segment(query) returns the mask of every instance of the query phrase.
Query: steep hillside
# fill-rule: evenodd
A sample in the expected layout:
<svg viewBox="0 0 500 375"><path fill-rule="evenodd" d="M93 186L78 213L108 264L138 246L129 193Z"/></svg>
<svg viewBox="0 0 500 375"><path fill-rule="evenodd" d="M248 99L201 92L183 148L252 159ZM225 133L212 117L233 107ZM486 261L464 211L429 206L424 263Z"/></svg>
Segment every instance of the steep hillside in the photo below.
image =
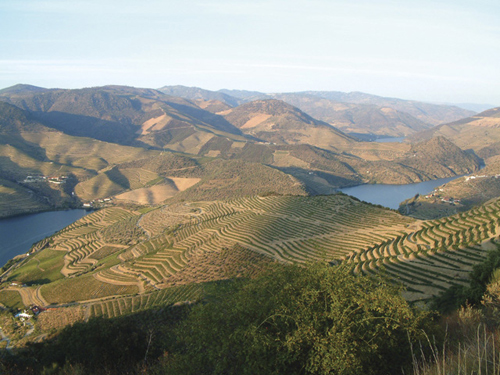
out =
<svg viewBox="0 0 500 375"><path fill-rule="evenodd" d="M179 85L175 86L165 86L158 89L158 91L162 92L168 95L185 98L192 100L214 101L219 101L231 107L234 107L242 104L243 100L233 96L221 92L206 90L201 88L195 87L189 87Z"/></svg>
<svg viewBox="0 0 500 375"><path fill-rule="evenodd" d="M193 146L194 141L201 144L215 136L233 137L243 139L241 132L221 117L203 109L188 100L169 96L153 89L140 89L123 86L106 86L98 88L91 88L76 90L18 91L14 94L5 93L0 96L0 100L6 101L30 112L37 119L46 125L71 135L91 137L105 141L129 145L144 145L148 147L166 148L186 152L196 152L197 145Z"/></svg>
<svg viewBox="0 0 500 375"><path fill-rule="evenodd" d="M465 285L472 267L486 258L489 250L498 246L500 202L496 200L474 210L444 219L421 222L389 210L363 203L342 194L315 197L285 196L257 196L222 201L173 203L142 214L121 208L108 208L94 212L33 247L31 255L21 260L2 277L0 302L9 305L16 297L26 305L33 304L53 308L39 315L40 331L54 327L99 316L112 317L179 302L197 300L203 295L204 283L255 274L272 261L283 263L306 263L314 260L349 264L357 274L375 274L384 266L386 275L404 284L408 288L403 293L409 301L424 301L453 285ZM26 287L10 285L12 281L27 283ZM78 301L76 307L66 305Z"/></svg>
<svg viewBox="0 0 500 375"><path fill-rule="evenodd" d="M195 159L180 155L161 154L159 156L122 164L117 166L122 175L129 174L133 170L148 171L167 181L176 193L166 197L158 203L172 197L172 201L189 200L204 200L227 199L259 194L300 195L307 195L306 186L293 177L277 170L261 164L241 160Z"/></svg>
<svg viewBox="0 0 500 375"><path fill-rule="evenodd" d="M401 212L417 218L430 219L443 217L465 211L482 204L492 199L500 197L500 155L487 158L487 165L484 169L447 183L435 189L430 194L414 198L402 203Z"/></svg>
<svg viewBox="0 0 500 375"><path fill-rule="evenodd" d="M228 110L232 108L233 107L221 101L217 100L207 100L199 99L193 101L201 108L205 110L215 114L224 111Z"/></svg>
<svg viewBox="0 0 500 375"><path fill-rule="evenodd" d="M480 163L478 159L463 151L445 140L425 142L415 148L409 144L365 142L357 142L339 153L305 144L291 145L275 145L234 142L227 140L221 140L217 142L208 142L200 151L200 155L217 157L225 159L236 159L273 166L297 178L305 184L311 193L330 194L340 187L350 186L366 183L400 184L420 182L436 178L449 177L478 170Z"/></svg>
<svg viewBox="0 0 500 375"><path fill-rule="evenodd" d="M36 86L24 84L18 84L13 86L6 88L0 90L0 96L22 94L28 92L42 92L50 90L48 89Z"/></svg>
<svg viewBox="0 0 500 375"><path fill-rule="evenodd" d="M393 137L404 137L429 128L432 126L412 116L405 112L401 112L388 106L384 107L379 107L375 105L344 103L319 97L320 96L292 93L288 94L272 94L272 98L282 100L301 109L303 111L315 118L326 122L347 133L373 134L375 135Z"/></svg>
<svg viewBox="0 0 500 375"><path fill-rule="evenodd" d="M94 192L79 197L79 185L102 173L112 174L113 165L158 154L160 152L103 142L89 138L71 136L45 126L33 119L33 115L7 103L0 102L0 204L0 217L23 213L49 209L81 206L79 198L94 199L100 196Z"/></svg>
<svg viewBox="0 0 500 375"><path fill-rule="evenodd" d="M323 98L341 102L360 104L366 104L375 105L379 107L388 107L398 111L407 113L425 123L436 125L454 121L471 116L475 112L452 106L440 105L408 100L393 98L389 98L358 92L348 92L350 93L331 91L307 91L302 94L318 96Z"/></svg>
<svg viewBox="0 0 500 375"><path fill-rule="evenodd" d="M272 143L281 144L309 144L322 148L336 150L342 148L351 143L356 141L328 124L314 119L298 109L290 105L278 100L257 100L220 113L232 124L244 132L255 137Z"/></svg>
<svg viewBox="0 0 500 375"><path fill-rule="evenodd" d="M24 131L49 131L50 129L44 126L33 118L28 112L22 110L17 107L4 102L0 101L0 133L18 133Z"/></svg>
<svg viewBox="0 0 500 375"><path fill-rule="evenodd" d="M440 135L449 139L462 149L472 149L481 157L486 158L500 154L500 150L498 145L500 142L500 108L494 108L468 118L438 126L434 128L414 135L409 138L409 141L418 141Z"/></svg>
<svg viewBox="0 0 500 375"><path fill-rule="evenodd" d="M448 176L450 172L455 175L467 174L479 170L482 161L474 155L465 152L450 141L443 137L435 137L428 141L424 141L420 143L412 145L408 153L404 156L394 161L417 170L424 170L433 174L436 178L440 178Z"/></svg>

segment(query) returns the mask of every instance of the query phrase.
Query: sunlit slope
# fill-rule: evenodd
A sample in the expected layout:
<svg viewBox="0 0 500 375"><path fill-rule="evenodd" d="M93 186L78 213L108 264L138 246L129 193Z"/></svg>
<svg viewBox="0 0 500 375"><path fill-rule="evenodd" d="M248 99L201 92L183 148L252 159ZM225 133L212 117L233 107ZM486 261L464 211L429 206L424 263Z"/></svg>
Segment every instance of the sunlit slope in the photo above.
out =
<svg viewBox="0 0 500 375"><path fill-rule="evenodd" d="M344 195L317 197L275 196L236 199L224 202L180 203L167 206L142 214L118 208L107 208L86 216L39 245L42 250L26 260L24 264L9 275L8 279L42 285L31 290L43 304L66 303L72 301L89 301L114 295L141 293L182 285L212 281L255 272L269 261L301 262L338 259L352 251L377 244L381 239L394 238L414 220L402 217L395 212L365 204ZM36 266L38 259L48 252L62 255L54 257L54 265L41 269Z"/></svg>
<svg viewBox="0 0 500 375"><path fill-rule="evenodd" d="M431 125L420 120L405 112L401 112L390 107L386 106L379 106L367 104L360 104L348 103L331 100L314 95L310 95L298 93L290 93L286 94L271 94L275 99L279 99L299 108L306 113L317 119L324 121L332 125L346 133L369 134L373 134L381 136L398 137L403 137L432 127Z"/></svg>
<svg viewBox="0 0 500 375"><path fill-rule="evenodd" d="M439 135L447 138L463 149L472 149L481 157L486 158L500 154L500 108L493 108L465 119L441 125L429 130L415 134L409 139L413 141L418 141Z"/></svg>
<svg viewBox="0 0 500 375"><path fill-rule="evenodd" d="M413 300L426 299L454 285L465 285L468 281L468 274L471 270L473 265L480 262L486 255L488 250L500 246L499 236L500 222L500 200L496 200L464 213L435 220L422 222L421 226L401 235L394 239L383 241L375 246L371 246L352 254L346 258L346 262L351 263L357 272L368 273L378 272L383 267L388 275L401 282L408 287L407 297Z"/></svg>
<svg viewBox="0 0 500 375"><path fill-rule="evenodd" d="M291 196L257 196L224 201L172 204L144 213L117 208L107 208L88 215L37 246L41 249L4 277L6 281L17 280L34 285L18 291L36 303L44 305L80 301L86 306L88 317L95 315L113 316L157 305L196 299L203 288L202 283L257 273L270 262L303 263L315 260L331 262L348 262L356 273L375 273L384 269L387 274L407 287L406 297L411 300L424 300L453 285L464 284L473 265L484 259L488 250L497 246L500 226L500 201L494 201L466 213L438 220L420 221L400 215L394 211L363 203L342 194L330 196L303 197Z"/></svg>
<svg viewBox="0 0 500 375"><path fill-rule="evenodd" d="M280 100L256 100L219 113L224 116L226 120L245 133L265 141L278 144L286 144L290 145L299 144L308 144L326 149L335 150L343 149L345 146L355 142L355 140L327 123L314 119L297 108Z"/></svg>
<svg viewBox="0 0 500 375"><path fill-rule="evenodd" d="M299 179L314 193L325 194L333 192L335 188L366 183L405 184L469 173L480 168L480 160L475 156L461 150L442 136L413 145L397 143L353 142L345 151L339 152L323 149L306 144L294 145L272 145L235 142L226 139L208 142L200 151L201 156L215 156L225 159L237 159L257 163L263 163L277 168Z"/></svg>
<svg viewBox="0 0 500 375"><path fill-rule="evenodd" d="M204 143L214 137L227 137L237 140L244 140L242 133L222 117L205 110L189 100L164 94L152 89L145 89L123 86L108 86L71 90L56 89L46 90L33 90L22 86L12 90L5 90L0 93L0 99L21 108L48 127L56 129L70 135L92 138L125 145L155 147L195 154Z"/></svg>

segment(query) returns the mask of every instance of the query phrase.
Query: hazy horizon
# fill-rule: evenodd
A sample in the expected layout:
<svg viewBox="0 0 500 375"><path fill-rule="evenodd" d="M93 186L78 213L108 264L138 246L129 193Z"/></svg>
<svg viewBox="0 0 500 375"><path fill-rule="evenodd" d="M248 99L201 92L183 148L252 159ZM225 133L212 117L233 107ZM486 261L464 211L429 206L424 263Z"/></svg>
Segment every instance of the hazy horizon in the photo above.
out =
<svg viewBox="0 0 500 375"><path fill-rule="evenodd" d="M500 93L497 88L500 83L500 52L495 46L500 38L500 28L497 23L500 12L500 4L493 1L408 1L403 4L394 1L358 2L317 0L309 1L239 1L217 0L183 3L172 1L150 1L143 3L128 1L51 1L20 0L0 3L0 22L2 33L0 40L0 88L22 83L44 87L76 88L102 86L112 84L157 88L167 85L195 86L210 90L233 89L267 92L292 92L309 90L350 92L358 91L381 96L441 103L479 103L500 105Z"/></svg>

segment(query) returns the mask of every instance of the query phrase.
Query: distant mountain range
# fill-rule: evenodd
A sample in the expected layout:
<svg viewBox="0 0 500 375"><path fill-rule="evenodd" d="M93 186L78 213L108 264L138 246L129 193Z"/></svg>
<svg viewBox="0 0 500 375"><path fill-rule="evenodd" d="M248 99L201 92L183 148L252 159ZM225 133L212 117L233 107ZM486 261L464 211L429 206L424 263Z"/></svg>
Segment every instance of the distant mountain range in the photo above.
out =
<svg viewBox="0 0 500 375"><path fill-rule="evenodd" d="M409 139L410 142L417 142L429 139L436 136L443 136L449 139L463 149L471 149L484 159L500 154L500 133L498 130L500 127L500 107L498 108L493 108L470 117L446 124L443 124L422 132L412 135Z"/></svg>
<svg viewBox="0 0 500 375"><path fill-rule="evenodd" d="M160 90L122 86L108 86L73 90L47 89L26 85L17 85L0 91L0 201L5 203L2 213L11 214L61 205L76 205L80 202L111 197L141 204L157 204L167 199L210 200L267 193L286 194L330 194L340 187L368 183L407 183L467 173L477 170L481 162L474 154L464 152L444 137L426 140L420 144L362 142L327 122L318 119L288 102L295 102L314 110L314 103L320 103L326 108L344 106L352 118L351 129L364 118L371 126L367 131L376 131L378 118L388 132L390 121L403 135L423 129L428 132L430 126L404 112L387 107L379 108L372 104L341 104L309 94L272 94L260 99L249 100L256 92L238 92L244 99L219 92L177 86ZM22 183L29 176L70 176L69 183L63 185ZM333 112L347 116L345 110ZM454 108L442 110L449 114Z"/></svg>
<svg viewBox="0 0 500 375"><path fill-rule="evenodd" d="M168 94L195 100L218 101L232 107L250 101L268 99L279 99L299 108L316 119L326 122L347 133L371 135L382 137L403 137L430 128L435 125L450 122L473 115L475 112L454 106L433 104L392 98L388 98L357 92L346 93L333 91L310 91L291 93L278 93L268 94L254 91L232 90L209 91L194 87L176 86L164 86L158 90Z"/></svg>

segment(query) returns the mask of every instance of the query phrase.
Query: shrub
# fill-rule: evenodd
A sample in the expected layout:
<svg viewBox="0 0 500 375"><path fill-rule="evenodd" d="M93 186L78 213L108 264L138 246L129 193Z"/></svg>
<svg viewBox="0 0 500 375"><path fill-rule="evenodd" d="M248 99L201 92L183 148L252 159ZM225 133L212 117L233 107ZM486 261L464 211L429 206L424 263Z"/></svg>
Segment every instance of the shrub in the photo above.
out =
<svg viewBox="0 0 500 375"><path fill-rule="evenodd" d="M352 275L348 267L342 266L312 265L307 267L291 266L274 268L257 279L247 282L234 281L218 287L211 296L208 303L195 307L189 317L179 328L178 335L180 342L179 354L171 356L163 364L162 373L181 374L340 374L380 374L399 373L404 366L411 365L410 342L419 339L419 334L429 315L412 309L400 295L398 288L378 279Z"/></svg>

